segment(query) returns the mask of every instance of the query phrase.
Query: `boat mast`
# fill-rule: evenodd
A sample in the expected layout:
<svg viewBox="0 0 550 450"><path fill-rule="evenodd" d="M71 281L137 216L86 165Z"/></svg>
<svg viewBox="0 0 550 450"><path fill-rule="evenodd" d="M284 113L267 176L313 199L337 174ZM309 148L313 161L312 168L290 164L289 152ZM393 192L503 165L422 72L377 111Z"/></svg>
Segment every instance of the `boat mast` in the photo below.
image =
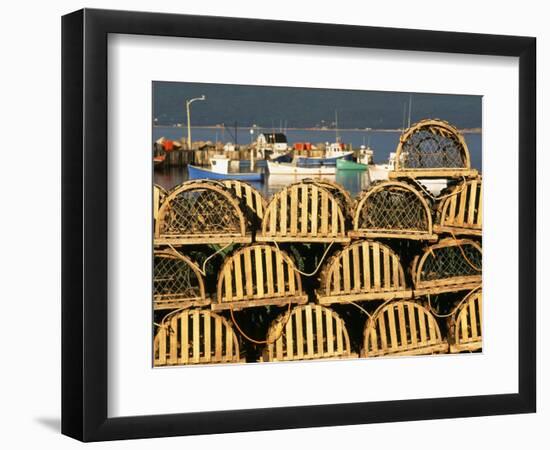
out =
<svg viewBox="0 0 550 450"><path fill-rule="evenodd" d="M408 128L410 128L411 124L411 119L412 101L412 94L410 94L409 97L409 102L408 119Z"/></svg>

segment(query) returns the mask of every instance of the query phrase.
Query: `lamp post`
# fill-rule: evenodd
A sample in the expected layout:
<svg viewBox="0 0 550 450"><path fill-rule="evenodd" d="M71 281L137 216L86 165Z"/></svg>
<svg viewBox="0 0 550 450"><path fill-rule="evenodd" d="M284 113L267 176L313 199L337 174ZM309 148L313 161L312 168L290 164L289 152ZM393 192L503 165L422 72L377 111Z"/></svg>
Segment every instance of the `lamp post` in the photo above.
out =
<svg viewBox="0 0 550 450"><path fill-rule="evenodd" d="M202 101L206 100L206 96L203 94L201 97L193 98L189 100L186 100L187 122L187 138L188 150L191 150L191 135L190 114L190 105L195 101Z"/></svg>

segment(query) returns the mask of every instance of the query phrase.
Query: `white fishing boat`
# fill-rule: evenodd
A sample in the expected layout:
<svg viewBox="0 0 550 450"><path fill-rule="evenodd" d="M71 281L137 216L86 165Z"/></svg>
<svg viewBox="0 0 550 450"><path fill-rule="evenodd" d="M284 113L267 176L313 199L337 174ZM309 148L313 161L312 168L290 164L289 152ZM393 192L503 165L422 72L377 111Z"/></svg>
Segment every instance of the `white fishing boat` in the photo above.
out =
<svg viewBox="0 0 550 450"><path fill-rule="evenodd" d="M267 164L270 175L307 175L311 176L320 175L331 175L336 173L336 166L326 166L322 165L316 166L300 166L296 164L296 161L290 163L274 162L268 160Z"/></svg>

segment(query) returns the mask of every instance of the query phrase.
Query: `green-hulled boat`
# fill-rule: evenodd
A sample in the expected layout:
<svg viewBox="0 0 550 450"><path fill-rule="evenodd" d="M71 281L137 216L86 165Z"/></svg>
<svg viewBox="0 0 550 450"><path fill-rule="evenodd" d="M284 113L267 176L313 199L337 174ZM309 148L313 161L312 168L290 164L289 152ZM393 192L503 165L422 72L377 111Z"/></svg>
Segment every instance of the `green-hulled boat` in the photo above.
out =
<svg viewBox="0 0 550 450"><path fill-rule="evenodd" d="M358 163L353 161L342 159L338 159L336 163L338 171L339 170L359 170L363 171L368 169L368 165L366 164Z"/></svg>

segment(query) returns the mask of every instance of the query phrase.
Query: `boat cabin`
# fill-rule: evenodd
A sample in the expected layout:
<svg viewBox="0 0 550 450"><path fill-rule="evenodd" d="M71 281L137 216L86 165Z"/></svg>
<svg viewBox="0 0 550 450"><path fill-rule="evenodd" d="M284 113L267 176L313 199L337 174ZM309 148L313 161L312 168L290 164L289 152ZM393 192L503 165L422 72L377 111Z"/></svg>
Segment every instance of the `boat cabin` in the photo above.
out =
<svg viewBox="0 0 550 450"><path fill-rule="evenodd" d="M288 143L286 135L282 133L261 133L258 137L256 142L258 149L262 149L272 150L276 152L286 152L288 149Z"/></svg>

